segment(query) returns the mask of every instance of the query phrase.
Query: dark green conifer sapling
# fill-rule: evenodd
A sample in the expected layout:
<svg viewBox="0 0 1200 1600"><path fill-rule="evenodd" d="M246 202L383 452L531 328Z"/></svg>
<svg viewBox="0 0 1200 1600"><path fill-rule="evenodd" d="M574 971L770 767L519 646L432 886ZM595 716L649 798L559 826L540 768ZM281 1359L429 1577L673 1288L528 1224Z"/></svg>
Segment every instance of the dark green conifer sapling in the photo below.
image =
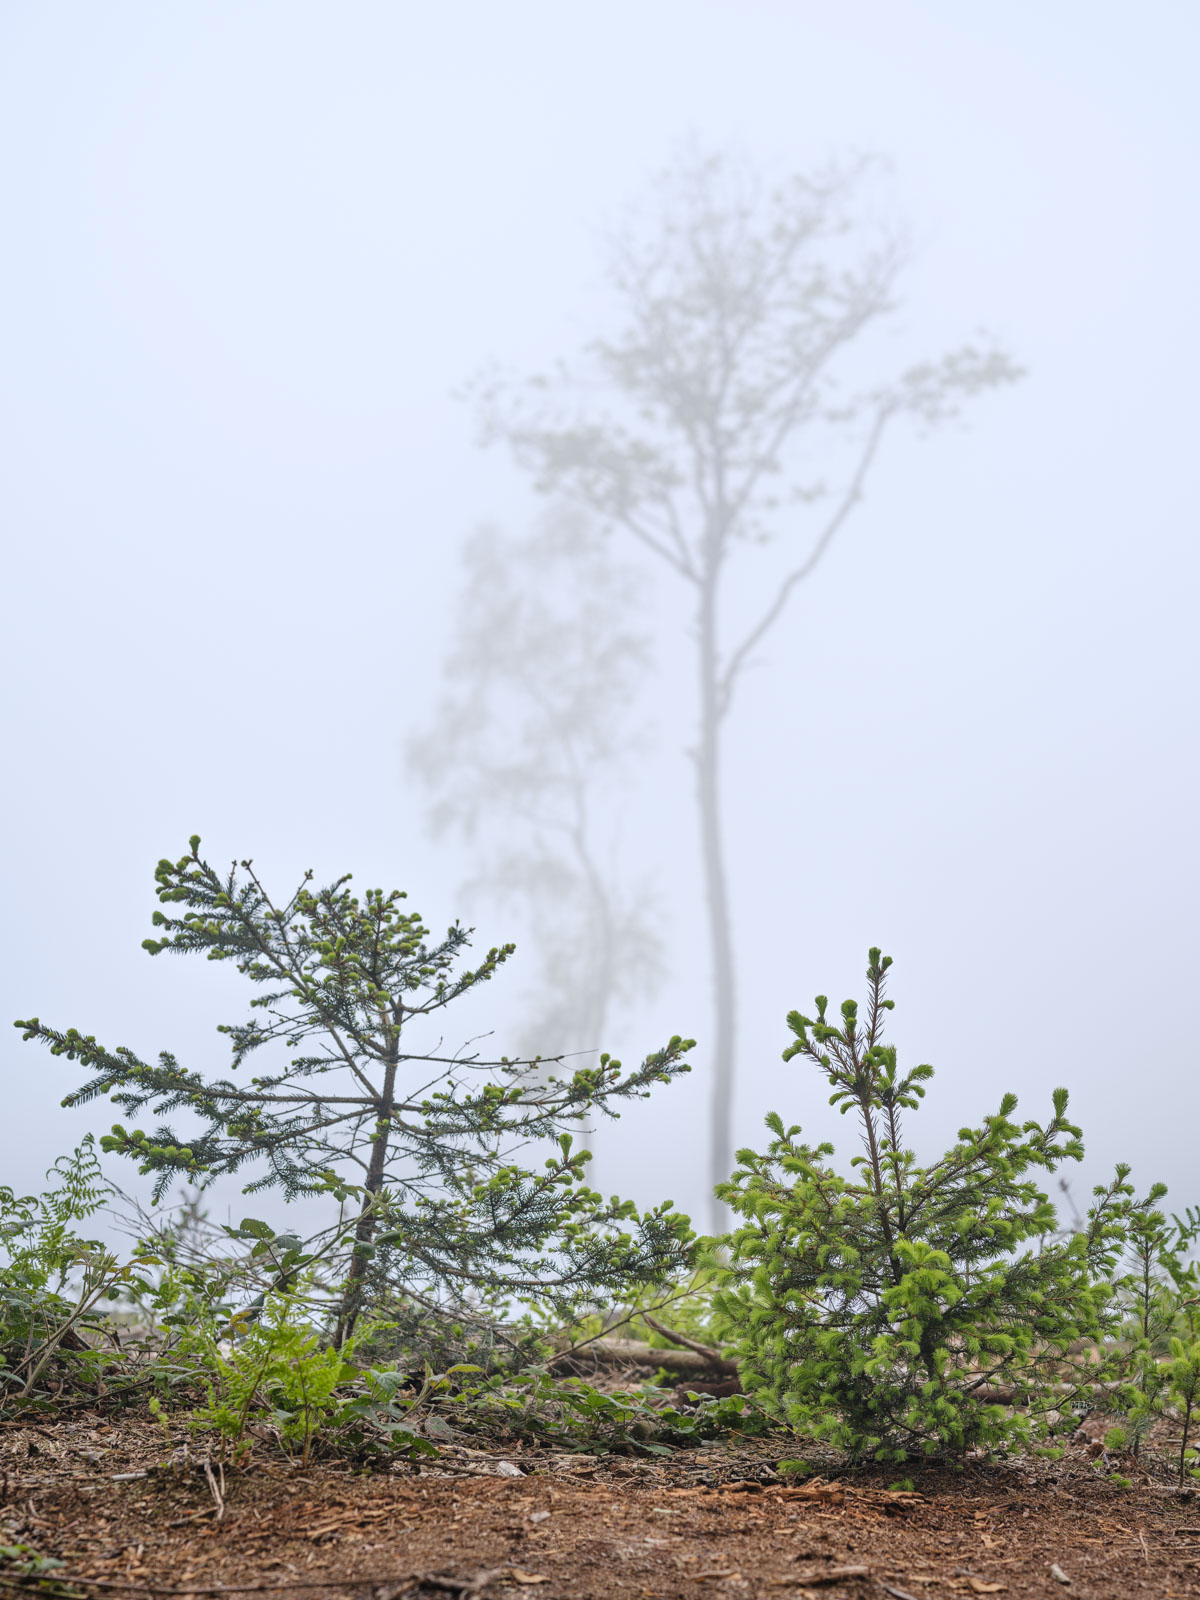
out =
<svg viewBox="0 0 1200 1600"><path fill-rule="evenodd" d="M138 1161L161 1194L176 1177L202 1183L252 1166L247 1192L277 1185L286 1196L331 1193L351 1212L336 1323L338 1341L347 1337L363 1307L426 1331L455 1322L491 1326L514 1301L536 1301L566 1312L597 1296L620 1298L667 1276L687 1261L691 1234L668 1203L640 1216L629 1202L605 1201L584 1183L586 1152L574 1150L570 1128L685 1072L689 1041L676 1037L628 1074L612 1059L558 1077L531 1070L537 1063L446 1052L422 1029L455 1001L494 976L514 947L494 947L472 968L458 966L470 933L457 924L435 941L398 892L351 893L348 874L321 890L311 888L311 871L286 903L272 901L249 860L221 875L203 859L195 836L187 855L156 868L158 933L144 948L231 962L260 991L247 1020L225 1026L235 1075L261 1050L270 1063L257 1077L214 1076L185 1068L168 1052L150 1064L125 1045L112 1051L74 1028L58 1031L35 1018L15 1025L92 1073L63 1103L72 1106L106 1094L131 1116L150 1105L158 1116L186 1114L193 1131L162 1120L149 1132L116 1125L102 1145ZM556 1138L557 1151L537 1172L513 1159L523 1145Z"/></svg>

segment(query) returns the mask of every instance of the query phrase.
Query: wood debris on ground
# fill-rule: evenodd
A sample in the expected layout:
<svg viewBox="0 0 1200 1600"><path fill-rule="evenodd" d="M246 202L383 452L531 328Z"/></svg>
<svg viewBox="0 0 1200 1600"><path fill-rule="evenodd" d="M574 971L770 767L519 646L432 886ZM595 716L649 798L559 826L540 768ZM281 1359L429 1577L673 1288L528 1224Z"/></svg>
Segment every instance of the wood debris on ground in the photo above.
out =
<svg viewBox="0 0 1200 1600"><path fill-rule="evenodd" d="M280 1593L282 1600L433 1600L433 1596L505 1600L535 1594L548 1600L670 1600L716 1594L743 1600L770 1593L816 1600L949 1600L949 1596L1060 1596L1067 1587L1088 1600L1126 1600L1143 1592L1171 1600L1200 1595L1200 1522L1195 1499L1144 1481L1124 1490L1108 1481L1082 1447L1057 1462L968 1462L961 1472L922 1470L911 1489L874 1472L787 1479L767 1441L686 1451L646 1460L539 1450L511 1441L455 1445L427 1464L369 1475L332 1462L301 1469L262 1447L237 1471L183 1450L165 1450L161 1427L132 1415L113 1427L90 1418L0 1431L0 1594L31 1591L30 1562L58 1561L36 1581L43 1592L94 1600Z"/></svg>

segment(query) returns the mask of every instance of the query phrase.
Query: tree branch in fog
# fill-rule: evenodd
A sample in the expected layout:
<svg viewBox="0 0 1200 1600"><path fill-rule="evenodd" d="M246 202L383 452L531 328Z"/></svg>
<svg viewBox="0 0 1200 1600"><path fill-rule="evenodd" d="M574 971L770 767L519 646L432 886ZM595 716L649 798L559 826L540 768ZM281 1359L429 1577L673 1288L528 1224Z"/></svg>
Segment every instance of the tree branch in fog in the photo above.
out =
<svg viewBox="0 0 1200 1600"><path fill-rule="evenodd" d="M535 1052L593 1050L601 1046L614 1002L632 1003L650 994L661 980L663 948L649 882L626 882L619 867L620 796L628 762L638 746L634 709L640 683L650 669L650 637L636 628L635 574L613 562L593 519L577 509L557 505L530 535L518 538L484 527L469 541L453 652L446 665L446 690L430 730L409 744L409 763L431 789L434 828L453 831L476 846L478 866L467 888L513 906L528 927L541 969L518 1034Z"/></svg>
<svg viewBox="0 0 1200 1600"><path fill-rule="evenodd" d="M661 177L653 217L631 222L614 241L610 274L621 321L616 332L587 345L578 364L521 384L489 379L477 387L485 439L505 442L542 492L571 499L663 562L684 586L684 615L693 642L699 711L694 760L715 994L711 1179L722 1182L731 1170L736 988L721 802L721 734L739 679L857 506L885 435L902 416L932 424L956 413L965 400L1019 375L1002 351L969 345L880 382L863 369L862 343L892 312L904 253L897 237L862 220L867 162L795 177L772 189L734 161L688 157ZM754 598L732 600L727 579L752 550L760 553Z"/></svg>

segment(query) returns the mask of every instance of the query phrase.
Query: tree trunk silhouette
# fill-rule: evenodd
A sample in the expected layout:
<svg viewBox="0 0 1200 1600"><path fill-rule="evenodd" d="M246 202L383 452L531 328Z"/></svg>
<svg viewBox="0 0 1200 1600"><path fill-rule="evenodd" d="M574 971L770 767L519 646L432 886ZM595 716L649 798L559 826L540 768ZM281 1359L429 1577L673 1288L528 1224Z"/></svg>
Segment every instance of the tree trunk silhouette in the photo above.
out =
<svg viewBox="0 0 1200 1600"><path fill-rule="evenodd" d="M699 741L696 756L697 795L710 950L714 1019L708 1165L711 1185L728 1177L733 1167L732 1121L734 1100L736 1013L737 999L724 835L721 814L721 723L715 572L703 586L698 622L698 651L700 703ZM709 1221L712 1232L722 1231L724 1210L714 1193L709 1196Z"/></svg>
<svg viewBox="0 0 1200 1600"><path fill-rule="evenodd" d="M517 536L482 527L467 546L453 652L445 664L447 688L428 732L409 742L409 765L431 790L434 826L450 824L472 846L481 865L469 887L514 908L528 927L539 963L516 1043L527 1054L600 1053L614 1013L653 994L662 978L662 940L649 875L631 881L620 870L622 847L621 795L631 763L649 735L634 714L651 659L652 635L637 570L615 561L596 519L572 504L553 503L528 533ZM590 1115L580 1130L584 1145L595 1152L600 1115ZM603 1186L592 1167L592 1186Z"/></svg>

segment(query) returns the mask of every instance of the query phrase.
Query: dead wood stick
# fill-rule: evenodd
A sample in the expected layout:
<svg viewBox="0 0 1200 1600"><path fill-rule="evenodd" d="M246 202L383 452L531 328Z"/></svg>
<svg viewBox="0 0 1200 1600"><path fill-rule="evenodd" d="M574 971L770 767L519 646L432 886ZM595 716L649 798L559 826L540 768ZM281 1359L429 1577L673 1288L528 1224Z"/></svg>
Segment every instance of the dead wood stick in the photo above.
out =
<svg viewBox="0 0 1200 1600"><path fill-rule="evenodd" d="M189 1583L184 1587L165 1587L153 1581L118 1580L81 1576L67 1576L59 1572L44 1575L43 1581L69 1587L86 1587L160 1595L264 1593L302 1589L369 1587L387 1584L417 1585L463 1595L477 1593L480 1588L507 1575L512 1568L481 1571L471 1578L461 1579L430 1573L415 1572L345 1576L330 1579L310 1578L272 1582L205 1584ZM0 1586L30 1592L28 1580L0 1577Z"/></svg>
<svg viewBox="0 0 1200 1600"><path fill-rule="evenodd" d="M213 1471L210 1458L206 1456L203 1466L204 1474L216 1508L216 1522L222 1521L225 1513L225 1503L221 1488ZM222 1479L224 1474L222 1469Z"/></svg>
<svg viewBox="0 0 1200 1600"><path fill-rule="evenodd" d="M690 1338L666 1326L647 1314L643 1314L642 1320L655 1331L672 1342L703 1357L715 1365L720 1366L724 1365L726 1360L718 1350Z"/></svg>

